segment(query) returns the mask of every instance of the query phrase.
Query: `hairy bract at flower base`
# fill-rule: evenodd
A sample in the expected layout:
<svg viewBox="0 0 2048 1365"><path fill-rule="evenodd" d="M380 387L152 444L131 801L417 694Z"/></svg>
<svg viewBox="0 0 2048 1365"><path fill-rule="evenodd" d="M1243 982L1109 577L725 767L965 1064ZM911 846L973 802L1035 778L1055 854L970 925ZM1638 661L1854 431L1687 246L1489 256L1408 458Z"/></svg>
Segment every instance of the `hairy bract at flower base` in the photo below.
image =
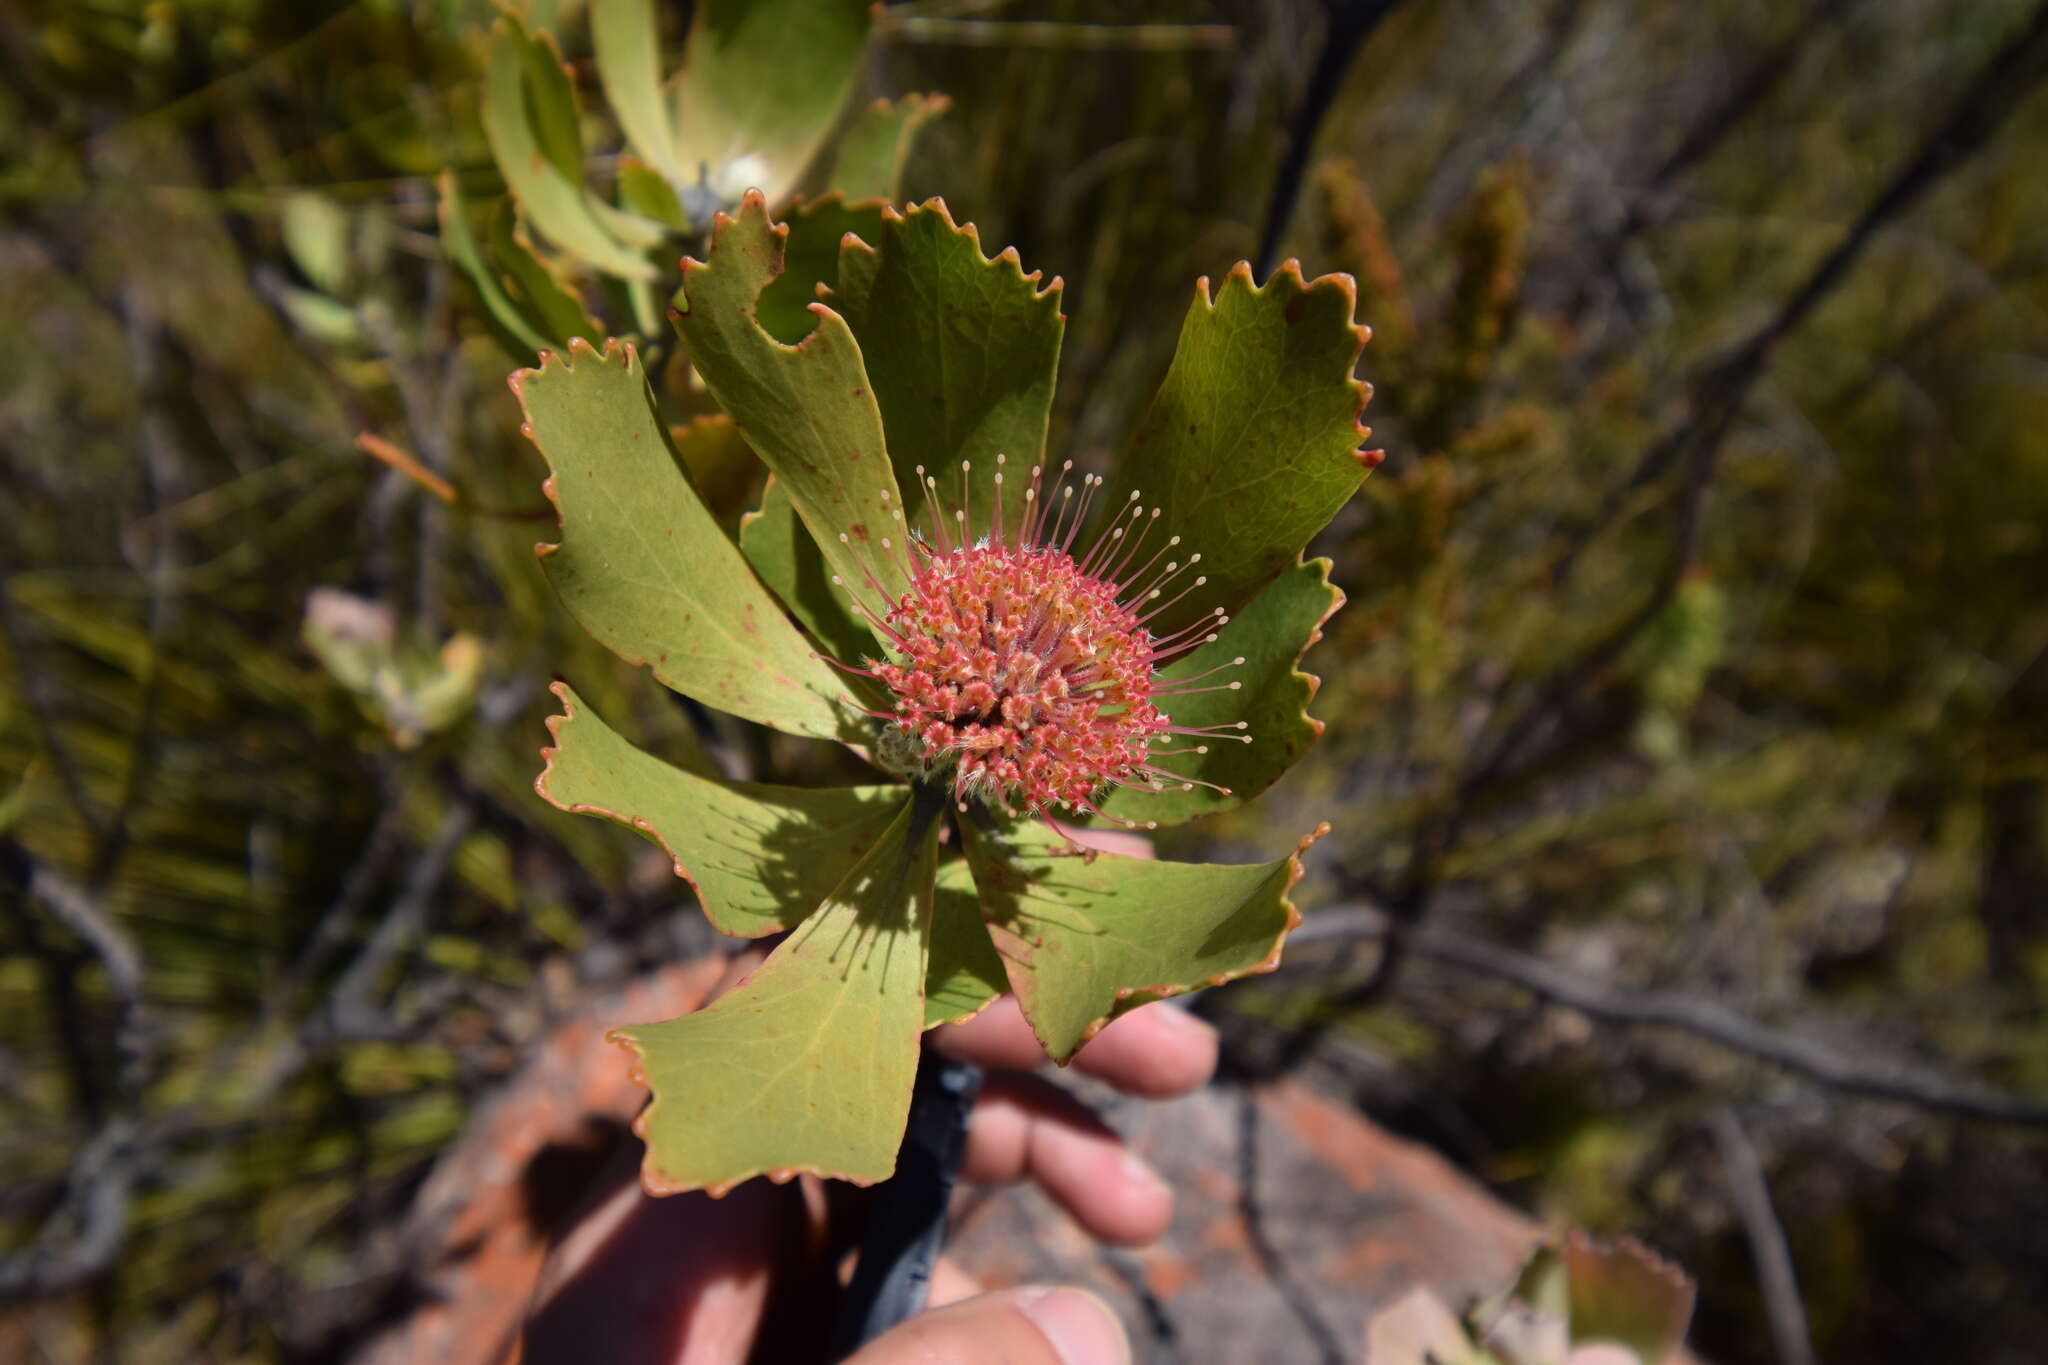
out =
<svg viewBox="0 0 2048 1365"><path fill-rule="evenodd" d="M542 561L572 612L602 640L683 692L772 727L851 743L901 785L822 793L725 781L671 768L610 732L568 688L537 790L557 806L617 820L662 844L719 926L741 934L794 930L736 993L686 1018L619 1030L656 1097L641 1119L649 1189L725 1188L752 1175L812 1172L868 1183L891 1173L923 1032L1014 990L1039 1041L1063 1064L1102 1024L1135 1005L1277 965L1301 852L1253 866L1174 864L1077 851L1070 836L1082 821L1146 828L1228 808L1271 785L1322 728L1305 713L1316 683L1296 665L1342 597L1300 552L1377 461L1356 421L1368 392L1351 374L1364 341L1348 276L1306 281L1291 262L1261 287L1241 265L1214 292L1202 281L1167 377L1116 468L1097 476L1045 452L1061 329L1060 283L1025 274L1012 250L990 258L938 201L884 216L873 243L848 233L806 335L789 344L762 328L758 303L783 270L783 230L751 194L733 217L718 216L706 261L687 260L672 316L688 360L773 474L759 510L728 540L683 476L631 345L577 343L514 377L564 528Z"/></svg>

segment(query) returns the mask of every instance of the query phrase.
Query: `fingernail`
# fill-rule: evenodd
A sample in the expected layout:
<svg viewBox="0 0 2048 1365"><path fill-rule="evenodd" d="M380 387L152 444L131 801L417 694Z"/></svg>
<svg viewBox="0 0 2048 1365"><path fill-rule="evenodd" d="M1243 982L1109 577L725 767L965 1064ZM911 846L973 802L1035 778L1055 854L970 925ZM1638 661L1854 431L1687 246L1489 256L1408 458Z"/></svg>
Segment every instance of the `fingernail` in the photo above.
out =
<svg viewBox="0 0 2048 1365"><path fill-rule="evenodd" d="M1016 1305L1050 1341L1064 1365L1129 1365L1130 1349L1122 1324L1106 1304L1092 1294L1073 1288L1019 1290Z"/></svg>

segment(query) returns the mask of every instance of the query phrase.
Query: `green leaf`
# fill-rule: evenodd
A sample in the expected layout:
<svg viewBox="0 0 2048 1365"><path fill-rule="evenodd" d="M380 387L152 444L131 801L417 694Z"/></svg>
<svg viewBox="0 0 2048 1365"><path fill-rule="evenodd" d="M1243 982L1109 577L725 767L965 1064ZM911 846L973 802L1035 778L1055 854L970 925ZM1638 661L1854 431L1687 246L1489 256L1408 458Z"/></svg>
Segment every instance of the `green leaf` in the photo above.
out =
<svg viewBox="0 0 2048 1365"><path fill-rule="evenodd" d="M354 307L322 293L287 284L279 284L277 288L279 302L296 327L310 337L330 346L349 347L362 343L366 336L361 319Z"/></svg>
<svg viewBox="0 0 2048 1365"><path fill-rule="evenodd" d="M938 870L926 983L925 1028L969 1020L1009 989L1004 967L982 918L978 899L967 863L956 859Z"/></svg>
<svg viewBox="0 0 2048 1365"><path fill-rule="evenodd" d="M1042 835L1029 824L995 835L963 824L966 852L994 944L1033 1033L1055 1062L1064 1064L1106 1023L1138 1005L1277 967L1284 937L1300 920L1286 893L1301 876L1300 854L1329 828L1321 825L1290 856L1272 863L1238 866L1163 862L1102 853L1077 854L1063 848L1047 851Z"/></svg>
<svg viewBox="0 0 2048 1365"><path fill-rule="evenodd" d="M831 129L851 89L864 52L871 7L869 0L698 0L685 49L683 72L675 87L677 143L686 183L705 177L722 202L732 202L753 187L777 203L788 193Z"/></svg>
<svg viewBox="0 0 2048 1365"><path fill-rule="evenodd" d="M580 118L574 87L551 31L533 31L522 47L528 122L538 148L549 163L571 183L580 183L583 172Z"/></svg>
<svg viewBox="0 0 2048 1365"><path fill-rule="evenodd" d="M606 726L565 683L552 684L565 712L548 720L555 747L543 750L546 766L535 785L539 795L562 810L598 816L629 826L663 848L679 875L695 887L706 916L724 934L755 937L794 927L820 903L881 836L905 802L901 784L835 789L806 789L731 781L692 774L634 747Z"/></svg>
<svg viewBox="0 0 2048 1365"><path fill-rule="evenodd" d="M882 204L852 205L835 193L799 205L788 215L783 270L761 293L756 316L764 329L779 341L795 345L811 332L817 321L808 306L821 296L819 286L835 291L839 285L842 240L849 231L867 241L878 240L882 227Z"/></svg>
<svg viewBox="0 0 2048 1365"><path fill-rule="evenodd" d="M656 1195L703 1188L718 1194L759 1173L782 1181L801 1171L868 1185L891 1175L907 1116L925 1013L923 995L936 854L937 810L907 803L882 837L822 905L739 986L703 1010L679 1019L618 1030L610 1036L632 1047L654 1098L634 1126L647 1145L642 1184Z"/></svg>
<svg viewBox="0 0 2048 1365"><path fill-rule="evenodd" d="M679 234L689 231L689 223L673 185L652 167L632 157L621 157L617 165L618 187L621 203L629 211L659 223Z"/></svg>
<svg viewBox="0 0 2048 1365"><path fill-rule="evenodd" d="M632 148L672 183L690 180L678 155L671 113L661 88L659 35L652 0L591 0L590 23L596 69L615 117Z"/></svg>
<svg viewBox="0 0 2048 1365"><path fill-rule="evenodd" d="M346 292L352 274L349 241L349 216L347 210L330 197L313 191L297 191L285 199L279 220L284 243L294 263L317 289L333 296Z"/></svg>
<svg viewBox="0 0 2048 1365"><path fill-rule="evenodd" d="M533 52L540 47L513 18L503 17L494 28L481 111L485 134L501 174L530 221L546 236L593 267L628 280L650 280L656 275L653 265L616 237L614 229L625 216L600 218L598 203L577 177L569 176L550 158L528 120L528 72L537 68ZM660 239L659 225L648 223L648 241Z"/></svg>
<svg viewBox="0 0 2048 1365"><path fill-rule="evenodd" d="M1257 796L1289 769L1322 733L1325 725L1305 712L1321 680L1297 668L1306 650L1321 638L1320 628L1343 603L1343 594L1328 582L1329 560L1298 563L1263 589L1217 632L1217 641L1197 649L1160 673L1161 685L1192 678L1191 687L1218 689L1161 697L1160 707L1177 725L1193 728L1246 724L1247 744L1230 731L1214 737L1174 736L1170 749L1208 749L1207 753L1182 752L1160 760L1160 766L1194 780L1193 789L1152 792L1120 787L1102 803L1105 813L1122 819L1167 825L1233 808Z"/></svg>
<svg viewBox="0 0 2048 1365"><path fill-rule="evenodd" d="M655 412L638 356L630 344L609 341L603 356L580 340L569 347L569 360L547 353L540 368L517 372L510 381L526 412L527 430L552 468L544 488L561 513L562 544L537 547L548 576L576 619L599 641L632 663L646 663L663 684L728 712L794 733L837 739L851 722L837 704L846 688L785 617L689 485Z"/></svg>
<svg viewBox="0 0 2048 1365"><path fill-rule="evenodd" d="M1575 1346L1595 1341L1616 1342L1634 1352L1645 1365L1662 1365L1680 1346L1693 1311L1696 1288L1690 1277L1630 1239L1605 1246L1575 1232L1565 1238L1562 1250L1569 1284L1571 1337Z"/></svg>
<svg viewBox="0 0 2048 1365"><path fill-rule="evenodd" d="M942 201L936 199L903 212L885 207L877 246L846 242L842 267L837 305L860 346L883 418L890 457L913 516L924 501L914 470L922 464L948 489L958 490L962 459L973 462L968 527L993 525L995 455L1008 455L1006 526L1013 531L1021 521L1030 468L1042 459L1064 325L1060 281L1040 289L1041 271L1026 275L1013 248L985 258L974 225L956 226ZM961 504L955 490L941 501L949 508Z"/></svg>
<svg viewBox="0 0 2048 1365"><path fill-rule="evenodd" d="M783 345L762 328L754 314L764 287L782 272L783 240L788 229L770 223L763 198L750 192L735 218L718 215L708 262L686 260L675 322L690 359L723 410L732 416L785 491L831 566L849 587L872 592L870 576L888 598L899 595L907 581L905 544L897 520L903 506L887 456L881 419L858 346L842 317L821 303L810 305L819 324L798 346Z"/></svg>
<svg viewBox="0 0 2048 1365"><path fill-rule="evenodd" d="M742 519L739 538L742 551L760 578L832 657L853 666L879 653L876 637L850 607L845 590L830 583L830 571L819 548L802 525L780 483L771 479L764 493L761 507ZM847 674L844 681L855 691L864 680Z"/></svg>
<svg viewBox="0 0 2048 1365"><path fill-rule="evenodd" d="M683 425L670 428L670 436L693 487L722 525L730 525L742 513L761 471L759 462L732 420L721 412L696 416Z"/></svg>
<svg viewBox="0 0 2048 1365"><path fill-rule="evenodd" d="M467 212L453 172L443 172L437 182L439 190L439 222L443 247L452 262L468 278L484 306L486 317L494 324L508 350L517 355L532 357L548 346L549 339L510 296L497 274L486 264L467 219Z"/></svg>
<svg viewBox="0 0 2048 1365"><path fill-rule="evenodd" d="M493 258L500 263L527 316L534 318L554 342L565 345L571 337L595 338L604 335L603 326L590 317L581 299L549 270L526 235L514 225L511 203L502 200L493 212L489 231Z"/></svg>
<svg viewBox="0 0 2048 1365"><path fill-rule="evenodd" d="M1159 615L1154 633L1170 631L1221 608L1232 610L1298 558L1303 547L1351 496L1378 457L1358 450L1369 431L1357 424L1369 391L1351 376L1368 333L1352 321L1356 289L1349 276L1327 275L1305 284L1296 263L1289 261L1261 288L1254 288L1248 265L1235 266L1212 301L1206 279L1200 281L1167 376L1145 418L1134 432L1101 506L1120 510L1131 491L1140 491L1145 505L1163 507L1165 527L1183 538L1183 550L1199 553L1205 583Z"/></svg>
<svg viewBox="0 0 2048 1365"><path fill-rule="evenodd" d="M944 95L910 93L893 102L880 98L859 113L839 140L834 152L832 170L826 178L827 186L852 200L880 199L892 202L899 200L901 175L910 149L921 127L949 108L951 101Z"/></svg>

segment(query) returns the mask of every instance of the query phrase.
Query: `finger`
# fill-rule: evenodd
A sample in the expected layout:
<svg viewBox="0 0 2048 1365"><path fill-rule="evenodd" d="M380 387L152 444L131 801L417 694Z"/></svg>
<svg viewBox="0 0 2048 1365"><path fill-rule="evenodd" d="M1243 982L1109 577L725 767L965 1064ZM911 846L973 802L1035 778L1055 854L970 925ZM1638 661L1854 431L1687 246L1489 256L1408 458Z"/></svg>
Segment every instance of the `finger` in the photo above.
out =
<svg viewBox="0 0 2048 1365"><path fill-rule="evenodd" d="M922 1314L895 1328L848 1359L846 1365L1125 1365L1131 1360L1129 1342L1115 1314L1096 1296L1074 1288L1027 1287L982 1296Z"/></svg>
<svg viewBox="0 0 2048 1365"><path fill-rule="evenodd" d="M1132 1096L1153 1099L1173 1098L1200 1088L1212 1078L1218 1061L1218 1036L1213 1026L1187 1010L1163 1002L1139 1008L1116 1019L1082 1049L1073 1065Z"/></svg>
<svg viewBox="0 0 2048 1365"><path fill-rule="evenodd" d="M967 1272L957 1262L941 1255L934 1264L927 1287L927 1305L936 1309L983 1293L984 1286L978 1279Z"/></svg>
<svg viewBox="0 0 2048 1365"><path fill-rule="evenodd" d="M768 956L770 949L760 944L752 944L729 957L720 978L708 994L704 1004L708 1005L743 982Z"/></svg>
<svg viewBox="0 0 2048 1365"><path fill-rule="evenodd" d="M1146 1005L1112 1022L1078 1054L1073 1065L1131 1095L1146 1098L1171 1098L1201 1087L1213 1074L1219 1052L1214 1028L1187 1011L1168 1005ZM1033 1070L1047 1060L1013 997L1003 997L970 1021L934 1031L934 1045L947 1055L995 1070Z"/></svg>
<svg viewBox="0 0 2048 1365"><path fill-rule="evenodd" d="M1048 1059L1025 1021L1014 997L1005 995L969 1021L936 1029L931 1036L935 1047L948 1056L993 1070L1034 1070Z"/></svg>
<svg viewBox="0 0 2048 1365"><path fill-rule="evenodd" d="M1121 856L1144 860L1154 859L1157 855L1152 841L1147 835L1115 830L1089 829L1075 829L1069 833L1073 841L1085 847Z"/></svg>
<svg viewBox="0 0 2048 1365"><path fill-rule="evenodd" d="M1029 1076L999 1075L989 1077L972 1115L961 1174L970 1181L997 1185L1029 1178L1093 1236L1111 1244L1133 1246L1154 1242L1170 1223L1174 1198L1164 1181L1092 1112L1054 1084Z"/></svg>
<svg viewBox="0 0 2048 1365"><path fill-rule="evenodd" d="M543 1268L534 1308L525 1329L523 1359L533 1365L601 1359L645 1362L649 1365L714 1365L747 1357L770 1286L770 1268L801 1242L803 1210L793 1191L756 1180L718 1201L697 1193L652 1200L628 1177L554 1249Z"/></svg>

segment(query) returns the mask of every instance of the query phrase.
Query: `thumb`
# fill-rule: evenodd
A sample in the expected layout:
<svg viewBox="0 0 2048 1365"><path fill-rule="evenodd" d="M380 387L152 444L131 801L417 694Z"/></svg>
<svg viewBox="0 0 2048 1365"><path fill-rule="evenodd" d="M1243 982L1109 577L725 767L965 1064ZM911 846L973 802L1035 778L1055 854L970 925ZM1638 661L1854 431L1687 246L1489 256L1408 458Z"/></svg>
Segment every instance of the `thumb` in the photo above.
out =
<svg viewBox="0 0 2048 1365"><path fill-rule="evenodd" d="M1094 1295L1078 1289L1035 1286L987 1294L924 1313L896 1327L849 1358L845 1365L1130 1365L1130 1349L1122 1325L1106 1304Z"/></svg>

